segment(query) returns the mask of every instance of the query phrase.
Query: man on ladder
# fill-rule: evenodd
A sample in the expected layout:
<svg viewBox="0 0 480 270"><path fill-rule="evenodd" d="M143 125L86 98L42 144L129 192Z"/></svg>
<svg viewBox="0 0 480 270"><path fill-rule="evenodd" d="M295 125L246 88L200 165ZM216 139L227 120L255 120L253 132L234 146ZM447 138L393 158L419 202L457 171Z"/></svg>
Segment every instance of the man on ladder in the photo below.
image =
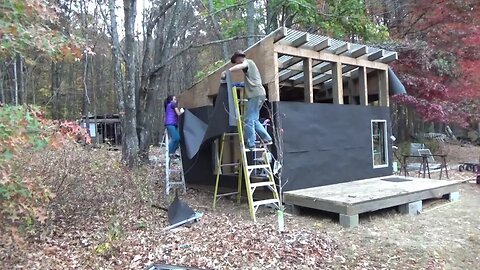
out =
<svg viewBox="0 0 480 270"><path fill-rule="evenodd" d="M245 112L245 128L246 146L249 150L255 147L256 134L257 132L264 144L272 144L272 139L271 137L263 126L259 121L260 111L266 99L266 92L261 79L260 73L254 61L246 58L245 54L241 51L236 51L231 58L231 63L236 64L229 69L230 72L243 70L245 77L245 96L247 100ZM222 74L222 79L226 78L226 70Z"/></svg>
<svg viewBox="0 0 480 270"><path fill-rule="evenodd" d="M238 95L235 86L227 91L232 91L235 110L235 117L237 120L237 125L238 133L224 134L221 140L219 163L217 173L214 197L214 208L216 204L217 199L228 194L218 194L219 181L221 172L220 167L234 165L236 164L222 164L223 150L226 136L237 135L240 143L241 155L240 170L238 173L238 189L236 193L240 200L241 188L241 180L244 179L251 218L256 221L255 213L261 205L272 205L279 210L281 205L268 155L267 145L272 143L272 139L263 125L259 122L260 111L266 99L266 92L263 86L258 68L252 60L246 58L244 52L238 51L231 58L231 62L237 65L230 68L229 71L237 71L242 70L245 75L245 97L247 98L243 120L244 126L240 112ZM253 194L257 189L262 187L266 187L271 191L272 199L254 200ZM258 169L265 170L267 179L253 182L252 173ZM247 152L254 154L254 161L261 164L249 164L247 156ZM260 138L260 149L255 145L256 137L257 133ZM262 153L262 158L255 158L257 152ZM222 74L222 79L226 79L226 70ZM245 129L245 137L243 131Z"/></svg>

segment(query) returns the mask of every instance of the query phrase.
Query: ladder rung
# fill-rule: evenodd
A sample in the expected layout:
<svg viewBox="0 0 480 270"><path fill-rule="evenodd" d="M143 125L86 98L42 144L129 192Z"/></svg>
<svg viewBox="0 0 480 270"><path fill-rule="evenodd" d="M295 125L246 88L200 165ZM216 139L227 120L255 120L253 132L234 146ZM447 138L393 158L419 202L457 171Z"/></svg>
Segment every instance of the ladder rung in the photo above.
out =
<svg viewBox="0 0 480 270"><path fill-rule="evenodd" d="M260 206L260 205L277 204L279 203L279 200L277 199L268 199L266 200L254 201L253 204L254 207Z"/></svg>
<svg viewBox="0 0 480 270"><path fill-rule="evenodd" d="M236 166L241 164L239 163L228 163L224 164L219 165L222 167L231 166Z"/></svg>
<svg viewBox="0 0 480 270"><path fill-rule="evenodd" d="M225 136L236 136L239 134L237 133L224 133Z"/></svg>
<svg viewBox="0 0 480 270"><path fill-rule="evenodd" d="M238 99L239 102L246 102L249 100L247 99Z"/></svg>
<svg viewBox="0 0 480 270"><path fill-rule="evenodd" d="M183 185L183 182L169 182L170 187L172 185Z"/></svg>
<svg viewBox="0 0 480 270"><path fill-rule="evenodd" d="M229 192L231 193L218 194L216 195L217 199L219 197L223 197L233 195L239 194L239 192Z"/></svg>
<svg viewBox="0 0 480 270"><path fill-rule="evenodd" d="M260 182L254 183L250 183L250 187L252 188L261 187L268 186L272 186L276 185L272 182L267 181L265 182Z"/></svg>
<svg viewBox="0 0 480 270"><path fill-rule="evenodd" d="M266 149L264 148L253 148L251 149L247 148L246 147L245 152L257 152L266 151Z"/></svg>
<svg viewBox="0 0 480 270"><path fill-rule="evenodd" d="M249 165L248 164L247 169L263 169L270 168L270 165L266 164L262 164L258 165Z"/></svg>

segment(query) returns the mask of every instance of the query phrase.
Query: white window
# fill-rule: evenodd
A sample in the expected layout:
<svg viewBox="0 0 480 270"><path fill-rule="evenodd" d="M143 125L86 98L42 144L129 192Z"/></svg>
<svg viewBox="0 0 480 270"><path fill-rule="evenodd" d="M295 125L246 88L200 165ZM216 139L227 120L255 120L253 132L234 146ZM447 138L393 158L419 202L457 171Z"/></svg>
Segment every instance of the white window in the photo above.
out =
<svg viewBox="0 0 480 270"><path fill-rule="evenodd" d="M371 123L372 147L372 159L374 168L381 168L388 167L388 148L387 133L387 129L386 120L372 120Z"/></svg>

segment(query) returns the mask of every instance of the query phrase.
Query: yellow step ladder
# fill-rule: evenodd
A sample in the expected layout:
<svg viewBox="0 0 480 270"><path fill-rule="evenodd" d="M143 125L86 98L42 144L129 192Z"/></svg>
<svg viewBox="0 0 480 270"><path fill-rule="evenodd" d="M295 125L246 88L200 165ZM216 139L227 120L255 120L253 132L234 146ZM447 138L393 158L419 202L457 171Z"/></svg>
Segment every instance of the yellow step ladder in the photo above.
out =
<svg viewBox="0 0 480 270"><path fill-rule="evenodd" d="M256 212L261 205L272 205L280 210L280 203L279 196L274 178L274 175L270 163L270 153L266 145L262 144L258 147L251 149L245 148L242 116L240 109L240 103L245 101L238 98L237 87L232 87L232 91L235 111L235 117L237 121L237 133L224 133L221 138L220 145L220 152L217 151L217 159L216 178L213 207L215 208L217 203L220 198L225 196L236 195L239 203L241 197L242 179L245 183L250 215L252 220L256 221ZM222 167L233 167L238 168L236 175L238 175L238 184L237 191L223 194L218 194L219 179L222 174ZM223 164L223 156L225 148L225 142L228 137L238 137L238 142L240 146L241 157L238 163L229 163ZM254 192L265 186L270 191L272 196L270 199L254 200ZM266 177L259 181L254 181L253 172L257 170L262 170ZM253 160L256 164L249 164L248 161L247 153L253 153L254 157ZM259 153L260 157L256 158Z"/></svg>

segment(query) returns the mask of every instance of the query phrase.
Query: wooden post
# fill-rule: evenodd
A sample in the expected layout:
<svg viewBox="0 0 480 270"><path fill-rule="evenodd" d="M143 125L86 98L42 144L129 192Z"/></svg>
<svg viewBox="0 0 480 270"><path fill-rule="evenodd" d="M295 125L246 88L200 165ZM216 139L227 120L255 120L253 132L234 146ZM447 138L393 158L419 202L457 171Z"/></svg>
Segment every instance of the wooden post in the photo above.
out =
<svg viewBox="0 0 480 270"><path fill-rule="evenodd" d="M343 89L342 68L342 64L339 62L336 62L332 63L332 85L333 103L336 104L343 104Z"/></svg>
<svg viewBox="0 0 480 270"><path fill-rule="evenodd" d="M277 52L273 52L273 67L272 65L273 73L273 78L268 78L269 82L268 83L268 98L270 102L279 101L280 101L279 84L279 69L278 58L278 54Z"/></svg>
<svg viewBox="0 0 480 270"><path fill-rule="evenodd" d="M359 67L359 91L360 101L360 105L367 106L368 106L368 89L367 76L366 67L361 67L363 66Z"/></svg>
<svg viewBox="0 0 480 270"><path fill-rule="evenodd" d="M311 58L307 58L303 60L304 84L304 98L305 102L309 103L313 103L313 87L312 66L312 60Z"/></svg>
<svg viewBox="0 0 480 270"><path fill-rule="evenodd" d="M388 76L388 70L377 70L378 74L379 92L379 105L382 106L389 106L389 95Z"/></svg>
<svg viewBox="0 0 480 270"><path fill-rule="evenodd" d="M355 87L353 78L350 75L350 78L348 80L348 91L349 95L348 104L350 105L354 105L356 104L355 97Z"/></svg>

